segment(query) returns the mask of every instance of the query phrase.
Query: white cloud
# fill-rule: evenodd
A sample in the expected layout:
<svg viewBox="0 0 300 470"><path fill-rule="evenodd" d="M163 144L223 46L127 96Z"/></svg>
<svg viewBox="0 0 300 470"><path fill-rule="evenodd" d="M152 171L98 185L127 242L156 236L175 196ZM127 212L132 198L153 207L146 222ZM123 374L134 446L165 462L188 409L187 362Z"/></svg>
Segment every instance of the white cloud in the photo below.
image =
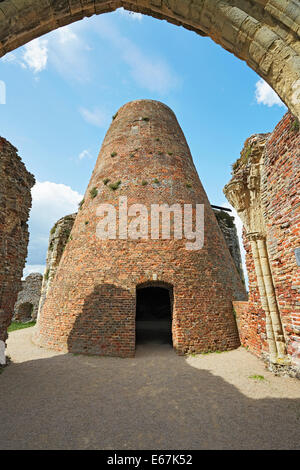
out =
<svg viewBox="0 0 300 470"><path fill-rule="evenodd" d="M32 41L24 46L23 61L23 65L24 65L33 70L34 73L38 73L42 71L46 68L48 59L48 41L45 39L41 39L39 38Z"/></svg>
<svg viewBox="0 0 300 470"><path fill-rule="evenodd" d="M71 213L77 212L78 208L78 203L82 200L83 196L68 186L51 182L37 182L32 189L32 208L29 223L30 236L29 249L29 256L28 265L41 265L45 262L50 231L55 222L62 217Z"/></svg>
<svg viewBox="0 0 300 470"><path fill-rule="evenodd" d="M256 88L255 95L257 103L266 105L269 107L276 105L280 106L285 107L285 105L281 100L274 90L271 88L269 84L262 79L260 79L256 84Z"/></svg>
<svg viewBox="0 0 300 470"><path fill-rule="evenodd" d="M93 110L89 110L85 108L80 108L80 112L85 121L97 127L103 128L107 127L109 120L108 114L98 108L94 108Z"/></svg>
<svg viewBox="0 0 300 470"><path fill-rule="evenodd" d="M129 18L135 20L141 21L143 17L144 16L140 13L133 12L126 10L122 7L118 9L117 8L116 13L127 18Z"/></svg>
<svg viewBox="0 0 300 470"><path fill-rule="evenodd" d="M23 279L27 277L29 274L34 273L39 273L44 274L46 265L26 265L26 266L23 271Z"/></svg>
<svg viewBox="0 0 300 470"><path fill-rule="evenodd" d="M85 149L87 150L84 150L80 153L78 157L80 161L81 160L86 159L86 158L90 159L93 158L89 150Z"/></svg>

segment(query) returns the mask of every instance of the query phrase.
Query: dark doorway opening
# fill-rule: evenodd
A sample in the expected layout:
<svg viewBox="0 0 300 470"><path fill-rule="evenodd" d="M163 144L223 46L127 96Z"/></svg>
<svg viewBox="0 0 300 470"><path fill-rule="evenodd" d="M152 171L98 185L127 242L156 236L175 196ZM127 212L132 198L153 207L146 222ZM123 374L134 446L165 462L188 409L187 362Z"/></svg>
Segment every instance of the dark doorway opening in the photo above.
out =
<svg viewBox="0 0 300 470"><path fill-rule="evenodd" d="M166 344L172 345L172 289L167 287L155 286L145 286L143 287L138 287L136 293L136 345L138 346L145 343Z"/></svg>

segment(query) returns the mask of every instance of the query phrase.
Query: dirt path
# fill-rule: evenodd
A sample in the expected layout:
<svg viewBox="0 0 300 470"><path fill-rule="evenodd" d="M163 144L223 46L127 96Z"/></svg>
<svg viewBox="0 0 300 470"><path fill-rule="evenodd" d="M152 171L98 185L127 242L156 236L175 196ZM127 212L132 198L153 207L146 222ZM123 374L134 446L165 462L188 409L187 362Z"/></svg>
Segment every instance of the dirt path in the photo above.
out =
<svg viewBox="0 0 300 470"><path fill-rule="evenodd" d="M214 449L263 449L300 448L300 382L296 379L277 377L268 372L260 361L241 348L236 351L185 358L177 356L168 345L141 345L135 359L104 358L59 354L38 348L31 343L32 328L11 332L8 342L8 353L14 362L0 375L0 449ZM265 376L263 380L256 380L248 377L255 375Z"/></svg>

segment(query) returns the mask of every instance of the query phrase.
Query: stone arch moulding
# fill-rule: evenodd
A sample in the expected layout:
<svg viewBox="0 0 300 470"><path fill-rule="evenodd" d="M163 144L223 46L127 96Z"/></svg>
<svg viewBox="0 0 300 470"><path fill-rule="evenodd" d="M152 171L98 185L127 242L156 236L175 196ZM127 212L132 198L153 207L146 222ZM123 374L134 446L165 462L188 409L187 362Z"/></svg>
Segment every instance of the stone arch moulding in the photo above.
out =
<svg viewBox="0 0 300 470"><path fill-rule="evenodd" d="M89 16L113 11L120 7L133 11L138 12L182 26L203 36L208 36L228 51L243 60L273 88L295 116L300 117L300 0L134 0L128 1L112 0L3 0L0 3L0 57L20 46L46 33Z"/></svg>

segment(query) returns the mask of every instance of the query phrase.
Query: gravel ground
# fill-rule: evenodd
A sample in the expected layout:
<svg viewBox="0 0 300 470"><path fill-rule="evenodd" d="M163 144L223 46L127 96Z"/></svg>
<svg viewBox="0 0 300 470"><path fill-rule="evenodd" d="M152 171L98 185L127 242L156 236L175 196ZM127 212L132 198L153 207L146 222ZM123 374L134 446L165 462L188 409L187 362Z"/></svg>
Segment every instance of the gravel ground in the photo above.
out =
<svg viewBox="0 0 300 470"><path fill-rule="evenodd" d="M163 344L144 344L138 348L135 359L95 357L56 353L39 348L31 343L32 328L11 332L8 342L8 351L13 363L0 375L0 449L211 449L300 449L300 382L295 379L275 376L266 370L259 360L241 348L232 352L184 357L177 356L169 345ZM260 380L250 376L264 376Z"/></svg>

